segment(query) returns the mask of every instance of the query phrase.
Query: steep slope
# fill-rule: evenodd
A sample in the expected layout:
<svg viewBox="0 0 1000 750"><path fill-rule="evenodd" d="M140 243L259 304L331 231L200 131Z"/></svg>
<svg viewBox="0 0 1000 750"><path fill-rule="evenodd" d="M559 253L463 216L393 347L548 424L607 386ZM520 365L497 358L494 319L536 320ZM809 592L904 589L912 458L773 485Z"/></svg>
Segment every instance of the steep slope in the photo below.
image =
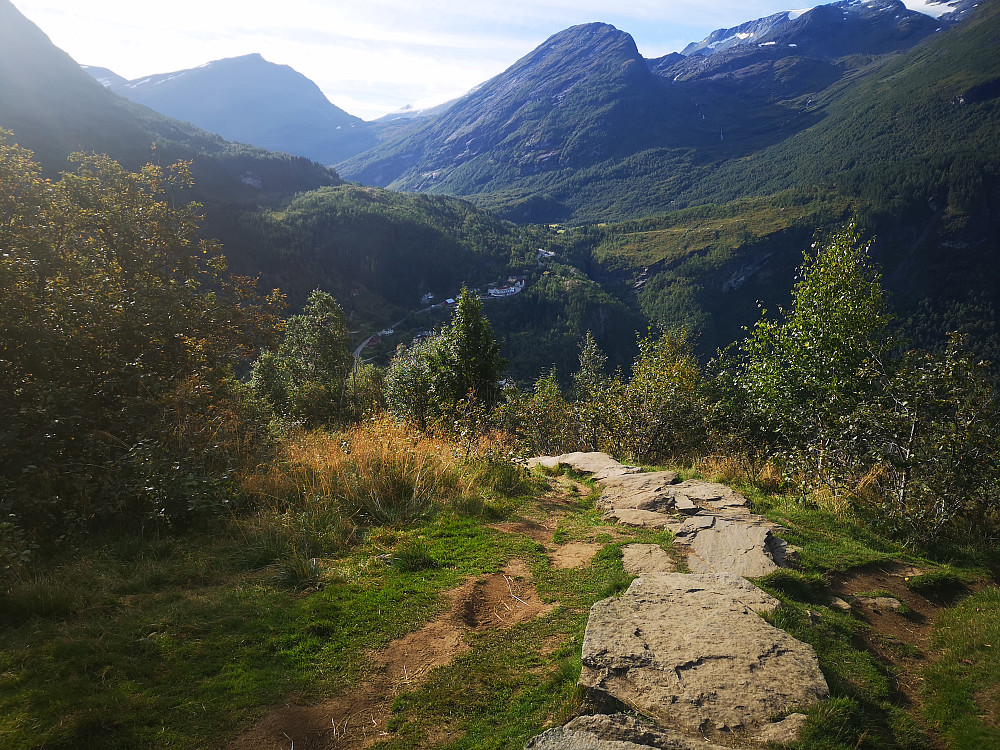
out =
<svg viewBox="0 0 1000 750"><path fill-rule="evenodd" d="M396 188L467 196L516 220L555 221L616 220L701 202L701 182L723 165L732 164L816 125L826 114L815 102L828 90L863 73L874 57L913 47L946 23L909 10L898 0L843 0L801 12L786 12L714 33L687 56L674 54L655 60L642 60L630 36L604 23L575 27L555 35L522 60L436 116L405 124L376 148L338 165L344 176L366 183Z"/></svg>
<svg viewBox="0 0 1000 750"><path fill-rule="evenodd" d="M680 53L682 57L694 55L707 56L740 45L757 44L760 40L780 26L801 15L802 11L784 11L766 17L746 22L735 27L717 30L708 35L703 41L689 43Z"/></svg>
<svg viewBox="0 0 1000 750"><path fill-rule="evenodd" d="M0 127L13 131L15 141L33 150L39 162L51 174L68 168L67 155L78 150L106 153L133 168L154 158L164 163L178 159L193 159L199 199L209 202L251 200L276 197L340 181L335 173L309 161L230 144L216 136L117 97L80 69L78 64L51 43L47 36L16 9L8 0L0 0ZM150 148L156 143L156 154Z"/></svg>
<svg viewBox="0 0 1000 750"><path fill-rule="evenodd" d="M340 169L354 180L401 189L469 194L506 189L527 179L581 169L611 158L621 159L633 151L656 144L681 144L699 140L691 130L698 118L692 101L672 93L649 70L631 37L609 25L597 23L574 27L556 35L500 75L477 88L429 122L419 121L415 127L376 149L346 162Z"/></svg>
<svg viewBox="0 0 1000 750"><path fill-rule="evenodd" d="M289 66L270 63L257 53L210 62L195 68L126 81L104 69L85 69L114 92L170 117L187 121L230 140L304 157L326 164L340 161L375 145L375 137L369 125L330 103L315 83Z"/></svg>
<svg viewBox="0 0 1000 750"><path fill-rule="evenodd" d="M823 93L810 107L823 114L814 126L759 152L718 166L686 191L687 201L713 204L605 229L589 258L591 275L619 284L645 313L665 326L682 325L701 331L705 353L732 340L755 317L757 299L770 309L784 302L778 290L790 287L793 270L815 227L825 228L854 216L875 240L872 251L902 319L916 314L923 322L914 335L925 344L945 330L964 329L978 336L984 358L1000 361L996 332L989 322L1000 305L1000 266L994 261L1000 252L1000 58L994 53L1000 33L1000 5L984 4L968 20L902 55L881 60Z"/></svg>
<svg viewBox="0 0 1000 750"><path fill-rule="evenodd" d="M745 23L734 28L717 30L701 42L688 45L682 52L686 57L695 55L707 57L738 48L775 46L822 59L837 58L852 54L881 54L910 48L921 39L945 26L950 25L949 21L938 21L924 13L909 10L900 0L840 0L832 3L798 11L787 11Z"/></svg>

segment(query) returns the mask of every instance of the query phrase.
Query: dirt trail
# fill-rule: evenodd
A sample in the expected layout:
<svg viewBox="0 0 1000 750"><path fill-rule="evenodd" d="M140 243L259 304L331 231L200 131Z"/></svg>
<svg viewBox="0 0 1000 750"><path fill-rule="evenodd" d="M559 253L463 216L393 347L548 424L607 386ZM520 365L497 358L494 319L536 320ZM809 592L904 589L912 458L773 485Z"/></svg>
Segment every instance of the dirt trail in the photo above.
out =
<svg viewBox="0 0 1000 750"><path fill-rule="evenodd" d="M228 746L230 750L359 750L386 736L393 701L400 693L418 686L434 668L446 665L469 648L466 637L468 632L509 627L545 614L556 606L542 602L532 584L530 571L524 562L514 559L500 573L469 580L446 594L449 605L444 613L421 628L389 644L384 650L369 655L370 677L356 688L317 704L306 706L290 705L273 708L265 717ZM559 516L566 513L572 500L563 488L544 499L540 506L546 517L539 521L526 519L493 527L508 533L521 533L546 545L555 568L579 567L589 562L600 545L581 544L555 545L552 540Z"/></svg>
<svg viewBox="0 0 1000 750"><path fill-rule="evenodd" d="M932 657L930 638L938 615L949 605L950 601L937 601L912 591L906 585L907 578L925 571L900 563L891 561L866 566L834 578L831 588L835 595L849 599L862 595L862 599L854 603L853 612L871 627L861 632L860 636L870 650L888 667L898 704L910 710L919 705L922 680L920 673ZM879 605L864 596L874 592L887 594L904 604L905 608L902 612Z"/></svg>

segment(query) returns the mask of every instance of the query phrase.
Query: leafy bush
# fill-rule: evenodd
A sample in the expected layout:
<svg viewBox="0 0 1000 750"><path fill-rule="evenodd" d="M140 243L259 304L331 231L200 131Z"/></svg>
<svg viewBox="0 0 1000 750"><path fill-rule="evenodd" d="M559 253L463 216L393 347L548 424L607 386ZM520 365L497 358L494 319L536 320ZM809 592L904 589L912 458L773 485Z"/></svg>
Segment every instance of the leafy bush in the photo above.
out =
<svg viewBox="0 0 1000 750"><path fill-rule="evenodd" d="M345 411L345 399L348 376L352 369L353 361L348 344L349 338L342 309L330 294L317 289L312 292L302 314L293 316L286 321L282 340L276 352L264 351L254 364L249 382L250 390L273 410L276 416L299 421L311 426L335 424Z"/></svg>
<svg viewBox="0 0 1000 750"><path fill-rule="evenodd" d="M777 322L762 317L747 339L725 353L716 364L715 393L722 405L714 430L736 436L730 441L757 460L776 459L805 490L823 487L836 495L848 496L864 516L910 544L931 546L943 543L993 545L1000 534L1000 516L995 503L998 481L993 468L1000 459L1000 416L986 365L972 361L958 336L943 355L916 351L898 353L878 276L869 268L857 229L852 224L806 256L793 294L794 304Z"/></svg>
<svg viewBox="0 0 1000 750"><path fill-rule="evenodd" d="M109 520L119 524L133 519L128 488L153 486L156 498L139 505L158 505L171 518L217 508L211 486L219 468L242 462L259 450L241 416L232 383L232 373L274 330L280 299L277 294L265 299L256 294L254 280L231 275L216 243L198 239L198 206L177 201L177 196L190 185L189 164L165 168L148 164L134 174L107 157L74 155L79 167L54 182L43 180L28 151L7 143L7 134L0 132L0 248L0 455L0 516L41 540ZM162 446L166 462L181 462L179 473L153 460L154 446ZM133 518L144 523L150 515L143 511ZM180 497L193 488L193 503Z"/></svg>

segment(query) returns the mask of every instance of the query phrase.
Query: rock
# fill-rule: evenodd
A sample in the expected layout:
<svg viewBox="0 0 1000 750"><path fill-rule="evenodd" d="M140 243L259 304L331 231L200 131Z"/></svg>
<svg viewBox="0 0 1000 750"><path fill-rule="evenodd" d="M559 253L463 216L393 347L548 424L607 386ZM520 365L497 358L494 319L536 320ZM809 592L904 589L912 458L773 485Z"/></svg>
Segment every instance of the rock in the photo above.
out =
<svg viewBox="0 0 1000 750"><path fill-rule="evenodd" d="M676 532L680 525L680 520L667 514L644 510L632 509L611 510L606 514L606 518L616 520L623 525L644 528L665 528Z"/></svg>
<svg viewBox="0 0 1000 750"><path fill-rule="evenodd" d="M659 726L683 732L710 733L758 729L770 723L771 717L828 697L829 692L812 648L765 622L755 613L776 608L779 602L740 577L729 574L690 574L662 573L641 576L621 597L600 601L592 608L583 645L580 685L624 703L655 721Z"/></svg>
<svg viewBox="0 0 1000 750"><path fill-rule="evenodd" d="M672 494L676 497L683 497L701 507L714 511L741 509L749 511L749 501L742 495L726 485L695 480L689 480L678 484L672 488Z"/></svg>
<svg viewBox="0 0 1000 750"><path fill-rule="evenodd" d="M851 606L848 602L843 599L838 597L834 597L830 604L830 608L838 610L847 612L851 611Z"/></svg>
<svg viewBox="0 0 1000 750"><path fill-rule="evenodd" d="M597 472L591 475L592 479L599 482L622 476L642 473L641 467L629 466L619 464L618 467L610 467Z"/></svg>
<svg viewBox="0 0 1000 750"><path fill-rule="evenodd" d="M697 513L702 509L686 496L674 496L674 507L678 512L686 514L693 514Z"/></svg>
<svg viewBox="0 0 1000 750"><path fill-rule="evenodd" d="M671 556L657 544L631 544L623 548L623 566L625 571L634 575L642 575L654 573L668 573L676 571L676 564Z"/></svg>
<svg viewBox="0 0 1000 750"><path fill-rule="evenodd" d="M807 720L807 715L794 712L781 721L766 725L753 735L753 739L762 743L791 744L798 740Z"/></svg>
<svg viewBox="0 0 1000 750"><path fill-rule="evenodd" d="M670 486L678 479L675 471L658 472L617 475L602 481L602 492L598 502L598 507L606 511L612 511L620 509L636 509L656 511L672 511L677 503Z"/></svg>
<svg viewBox="0 0 1000 750"><path fill-rule="evenodd" d="M718 518L710 528L704 528L686 535L678 535L678 540L690 545L692 552L688 559L689 568L696 573L718 573L727 572L749 577L761 577L778 569L771 550L771 531L766 527L743 523L735 523L729 520Z"/></svg>
<svg viewBox="0 0 1000 750"><path fill-rule="evenodd" d="M642 748L655 748L659 750L728 750L718 745L710 744L700 738L691 738L673 731L661 729L638 718L621 714L583 716L573 719L564 727L550 730L529 741L526 746L529 750L634 750Z"/></svg>
<svg viewBox="0 0 1000 750"><path fill-rule="evenodd" d="M678 537L687 537L694 538L695 535L702 530L712 528L717 520L716 516L708 514L698 514L685 519L676 533Z"/></svg>
<svg viewBox="0 0 1000 750"><path fill-rule="evenodd" d="M538 466L550 469L558 469L559 465L559 457L545 456L541 456L528 459L527 466L529 469Z"/></svg>
<svg viewBox="0 0 1000 750"><path fill-rule="evenodd" d="M575 452L562 455L558 457L559 465L568 466L577 472L595 475L594 479L606 479L618 475L642 472L641 467L623 465L604 452Z"/></svg>
<svg viewBox="0 0 1000 750"><path fill-rule="evenodd" d="M875 597L857 597L855 600L858 604L869 607L875 611L889 611L898 612L902 610L904 605L901 601L893 597L883 596Z"/></svg>

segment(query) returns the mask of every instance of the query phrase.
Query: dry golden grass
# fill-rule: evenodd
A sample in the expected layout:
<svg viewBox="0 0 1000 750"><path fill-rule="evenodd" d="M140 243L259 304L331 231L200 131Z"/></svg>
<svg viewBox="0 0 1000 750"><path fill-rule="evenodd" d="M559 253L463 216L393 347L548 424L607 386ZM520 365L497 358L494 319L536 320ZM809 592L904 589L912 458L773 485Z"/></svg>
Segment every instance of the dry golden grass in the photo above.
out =
<svg viewBox="0 0 1000 750"><path fill-rule="evenodd" d="M474 481L472 466L459 459L457 447L451 442L433 437L388 419L379 419L341 432L305 431L289 435L283 443L279 460L244 476L241 489L259 503L273 508L308 505L318 499L339 504L348 515L359 514L377 522L417 516L469 489Z"/></svg>
<svg viewBox="0 0 1000 750"><path fill-rule="evenodd" d="M749 469L750 464L744 456L731 453L718 453L696 459L692 464L693 469L710 480L730 485L745 484L753 485L763 491L772 493L780 491L786 482L779 469L771 463L766 464L758 471L754 472Z"/></svg>

